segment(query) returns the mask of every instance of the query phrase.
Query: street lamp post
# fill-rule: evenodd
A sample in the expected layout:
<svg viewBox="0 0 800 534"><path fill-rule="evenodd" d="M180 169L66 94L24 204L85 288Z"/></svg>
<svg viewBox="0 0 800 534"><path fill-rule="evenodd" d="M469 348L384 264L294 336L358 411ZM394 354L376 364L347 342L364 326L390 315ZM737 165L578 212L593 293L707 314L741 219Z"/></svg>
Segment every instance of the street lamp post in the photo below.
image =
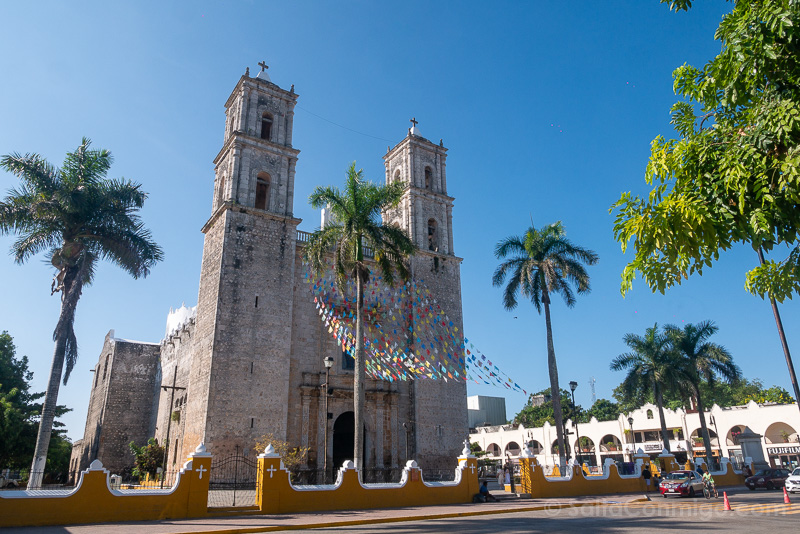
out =
<svg viewBox="0 0 800 534"><path fill-rule="evenodd" d="M721 458L722 451L720 438L718 428L715 419L713 415L711 415L710 418L710 422L714 425L717 438L718 442L718 449L720 457ZM713 455L712 458L713 460Z"/></svg>
<svg viewBox="0 0 800 534"><path fill-rule="evenodd" d="M577 460L580 465L582 465L581 445L577 422L573 419L573 425L574 423L577 442L577 448L575 454ZM575 406L574 392L578 385L578 383L574 381L570 381L569 384L572 396L572 403L573 417L575 419L577 415Z"/></svg>
<svg viewBox="0 0 800 534"><path fill-rule="evenodd" d="M325 399L324 406L325 410L324 421L324 452L323 450L324 458L323 462L324 478L324 483L327 484L328 476L327 466L328 454L327 446L328 440L328 413L329 391L329 376L330 370L334 362L333 358L327 355L323 360L326 374L325 377Z"/></svg>
<svg viewBox="0 0 800 534"><path fill-rule="evenodd" d="M630 428L631 436L633 444L631 451L631 462L635 461L634 460L635 448L636 441L635 443L635 435L633 429L633 417L629 417L628 420Z"/></svg>

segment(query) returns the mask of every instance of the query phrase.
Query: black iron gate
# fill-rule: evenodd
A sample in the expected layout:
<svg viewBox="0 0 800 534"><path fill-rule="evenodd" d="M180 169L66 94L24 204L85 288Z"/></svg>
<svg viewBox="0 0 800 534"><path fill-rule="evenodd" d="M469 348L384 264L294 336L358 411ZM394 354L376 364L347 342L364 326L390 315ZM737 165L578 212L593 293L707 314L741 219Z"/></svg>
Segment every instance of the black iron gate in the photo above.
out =
<svg viewBox="0 0 800 534"><path fill-rule="evenodd" d="M210 471L208 507L246 507L255 505L256 486L258 466L256 458L245 457L237 451L235 455L223 458L213 458Z"/></svg>

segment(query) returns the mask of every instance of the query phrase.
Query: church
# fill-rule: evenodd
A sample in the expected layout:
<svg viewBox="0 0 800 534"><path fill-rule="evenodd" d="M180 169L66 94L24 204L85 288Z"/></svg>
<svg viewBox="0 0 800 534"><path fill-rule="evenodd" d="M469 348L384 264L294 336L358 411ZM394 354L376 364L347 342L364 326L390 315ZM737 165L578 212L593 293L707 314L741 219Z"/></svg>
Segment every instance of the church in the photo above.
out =
<svg viewBox="0 0 800 534"><path fill-rule="evenodd" d="M164 340L149 343L119 339L110 330L95 368L84 436L74 444L70 468L73 476L97 458L113 473L130 469L134 461L128 443L144 444L150 436L167 446L167 471L176 468L201 441L214 456L255 455L255 441L267 433L294 446L309 447L307 468L337 467L352 457L354 428L353 405L353 361L320 320L303 273L303 248L310 234L297 228L302 221L294 216L295 170L300 151L292 145L294 110L298 97L293 84L288 90L272 83L262 63L260 72L252 77L247 69L225 103L225 140L214 160L215 179L211 215L202 228L204 243L197 306L170 311ZM468 433L465 380L369 380L366 387L365 468L393 468L415 459L423 469L453 469ZM384 221L397 223L411 236L419 251L409 260L413 279L421 279L458 330L463 332L459 257L454 254L452 224L453 198L447 195L446 148L423 137L414 122L407 135L383 156L387 181L404 181L408 186L399 207L384 214Z"/></svg>

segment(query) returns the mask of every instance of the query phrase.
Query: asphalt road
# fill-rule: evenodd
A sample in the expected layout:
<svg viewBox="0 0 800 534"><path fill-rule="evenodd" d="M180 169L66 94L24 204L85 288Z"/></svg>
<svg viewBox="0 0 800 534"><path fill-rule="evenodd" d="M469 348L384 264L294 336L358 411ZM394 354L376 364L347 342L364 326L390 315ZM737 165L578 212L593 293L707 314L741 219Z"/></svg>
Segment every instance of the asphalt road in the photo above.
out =
<svg viewBox="0 0 800 534"><path fill-rule="evenodd" d="M782 491L751 491L743 489L726 489L733 511L724 511L722 493L718 499L692 498L663 498L653 493L649 502L566 508L529 512L431 520L403 523L377 524L340 528L297 531L310 533L329 532L371 533L376 532L409 533L427 533L454 532L475 534L533 532L559 533L564 532L614 532L690 531L734 533L796 532L800 513L800 495L795 494L793 504L784 504Z"/></svg>

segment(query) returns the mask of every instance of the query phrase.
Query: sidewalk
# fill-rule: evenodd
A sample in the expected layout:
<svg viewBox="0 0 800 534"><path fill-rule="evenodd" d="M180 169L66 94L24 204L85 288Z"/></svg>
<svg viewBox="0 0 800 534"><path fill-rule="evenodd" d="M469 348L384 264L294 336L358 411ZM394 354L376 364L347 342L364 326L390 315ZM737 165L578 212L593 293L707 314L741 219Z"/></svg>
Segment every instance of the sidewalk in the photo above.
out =
<svg viewBox="0 0 800 534"><path fill-rule="evenodd" d="M97 534L111 532L115 534L137 534L143 532L150 534L206 533L227 534L241 534L284 531L304 529L385 523L518 512L581 506L593 506L611 503L626 503L646 499L642 494L630 494L547 499L529 499L512 497L495 492L501 501L481 504L465 504L373 510L274 515L217 516L195 519L65 526L35 527L0 529L0 534L11 533L50 534Z"/></svg>

